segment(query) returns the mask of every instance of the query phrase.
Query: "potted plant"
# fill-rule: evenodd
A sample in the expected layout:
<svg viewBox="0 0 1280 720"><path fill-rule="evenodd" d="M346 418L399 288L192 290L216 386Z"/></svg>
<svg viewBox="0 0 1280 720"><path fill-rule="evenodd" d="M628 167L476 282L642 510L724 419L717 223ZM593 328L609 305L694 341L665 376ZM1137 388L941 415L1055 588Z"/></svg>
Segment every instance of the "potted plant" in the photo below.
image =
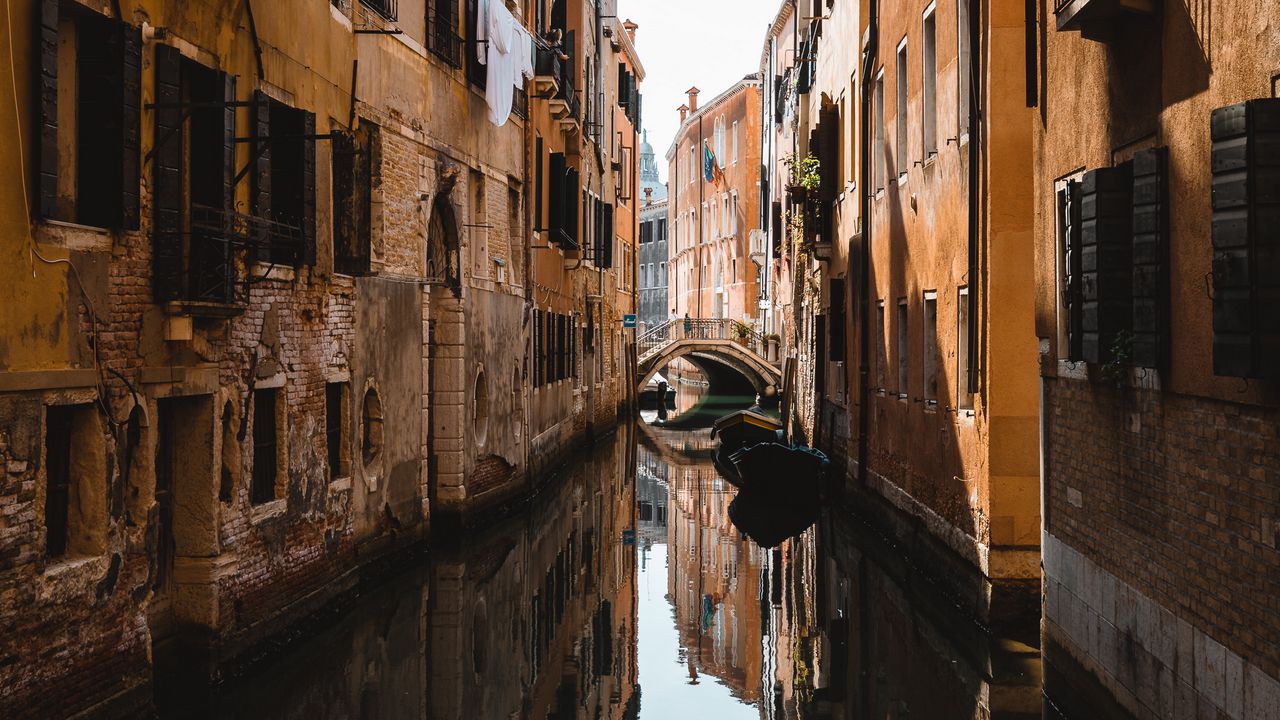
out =
<svg viewBox="0 0 1280 720"><path fill-rule="evenodd" d="M734 337L739 344L746 345L752 330L751 326L743 322L734 320L732 329Z"/></svg>
<svg viewBox="0 0 1280 720"><path fill-rule="evenodd" d="M821 184L820 161L813 153L809 153L802 159L788 161L790 169L790 176L787 190L791 197L793 205L804 202L808 196L816 192Z"/></svg>

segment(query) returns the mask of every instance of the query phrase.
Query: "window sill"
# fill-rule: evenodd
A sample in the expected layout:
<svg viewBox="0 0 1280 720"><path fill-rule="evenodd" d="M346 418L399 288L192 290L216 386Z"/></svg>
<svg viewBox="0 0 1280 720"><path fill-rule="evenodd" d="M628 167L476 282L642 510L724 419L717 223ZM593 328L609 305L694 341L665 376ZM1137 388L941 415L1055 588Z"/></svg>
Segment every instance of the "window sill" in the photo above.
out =
<svg viewBox="0 0 1280 720"><path fill-rule="evenodd" d="M269 502L254 506L251 511L251 515L250 520L252 524L258 524L272 518L284 515L287 508L287 501L284 497Z"/></svg>
<svg viewBox="0 0 1280 720"><path fill-rule="evenodd" d="M296 278L296 270L292 267L278 264L258 262L253 262L250 267L250 274L252 278L289 282L293 282Z"/></svg>
<svg viewBox="0 0 1280 720"><path fill-rule="evenodd" d="M41 220L36 223L35 238L38 243L70 250L95 251L108 251L112 248L113 236L109 229L55 220Z"/></svg>
<svg viewBox="0 0 1280 720"><path fill-rule="evenodd" d="M896 183L899 188L905 187L909 181L909 173L900 173L896 179Z"/></svg>
<svg viewBox="0 0 1280 720"><path fill-rule="evenodd" d="M904 394L896 394L897 400L905 404L909 401L908 395Z"/></svg>
<svg viewBox="0 0 1280 720"><path fill-rule="evenodd" d="M93 574L101 569L97 567L105 561L105 556L74 556L72 557L62 557L52 561L45 566L44 577L50 580L60 580L82 574Z"/></svg>
<svg viewBox="0 0 1280 720"><path fill-rule="evenodd" d="M938 154L936 150L929 153L922 163L922 167L925 169L931 169L936 163Z"/></svg>

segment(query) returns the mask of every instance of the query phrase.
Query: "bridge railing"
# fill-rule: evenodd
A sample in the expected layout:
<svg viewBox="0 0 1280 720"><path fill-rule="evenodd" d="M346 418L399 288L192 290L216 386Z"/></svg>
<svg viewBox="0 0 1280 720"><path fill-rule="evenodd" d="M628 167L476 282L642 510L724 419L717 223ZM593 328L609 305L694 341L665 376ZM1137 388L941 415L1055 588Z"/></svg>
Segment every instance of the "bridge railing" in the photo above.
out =
<svg viewBox="0 0 1280 720"><path fill-rule="evenodd" d="M765 358L767 349L763 336L751 327L732 319L716 318L686 318L666 321L643 333L637 340L637 352L641 363L673 343L685 340L720 340L735 341L759 355Z"/></svg>

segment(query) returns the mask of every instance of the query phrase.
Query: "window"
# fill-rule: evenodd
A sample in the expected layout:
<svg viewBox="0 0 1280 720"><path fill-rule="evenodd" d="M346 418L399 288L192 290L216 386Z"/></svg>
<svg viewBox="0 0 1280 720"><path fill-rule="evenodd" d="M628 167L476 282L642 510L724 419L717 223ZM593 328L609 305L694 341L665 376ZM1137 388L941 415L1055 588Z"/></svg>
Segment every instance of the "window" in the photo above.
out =
<svg viewBox="0 0 1280 720"><path fill-rule="evenodd" d="M395 21L397 16L397 8L398 0L361 0L361 5L371 10L389 21Z"/></svg>
<svg viewBox="0 0 1280 720"><path fill-rule="evenodd" d="M831 279L829 287L828 334L829 334L828 359L833 362L844 362L846 358L846 288L844 279Z"/></svg>
<svg viewBox="0 0 1280 720"><path fill-rule="evenodd" d="M696 154L696 148L691 144L689 151L689 184L693 184L698 171L698 166Z"/></svg>
<svg viewBox="0 0 1280 720"><path fill-rule="evenodd" d="M721 227L722 225L722 235L727 236L731 235L731 214L730 197L726 194L723 199L723 209Z"/></svg>
<svg viewBox="0 0 1280 720"><path fill-rule="evenodd" d="M896 132L897 130L895 162L900 184L904 181L907 174L909 165L907 120L908 96L908 67L907 42L905 37L898 46L896 70Z"/></svg>
<svg viewBox="0 0 1280 720"><path fill-rule="evenodd" d="M334 132L332 139L332 227L334 271L355 276L369 274L371 267L371 228L373 175L377 165L373 158L381 152L380 127L361 118L359 128L353 132Z"/></svg>
<svg viewBox="0 0 1280 720"><path fill-rule="evenodd" d="M907 302L904 297L898 301L897 314L897 361L898 365L897 390L899 399L906 399L908 395L909 376L908 371L908 345L909 341L908 322L908 309Z"/></svg>
<svg viewBox="0 0 1280 720"><path fill-rule="evenodd" d="M972 80L970 11L970 0L957 0L957 46L958 104L958 136L962 144L967 142L969 134Z"/></svg>
<svg viewBox="0 0 1280 720"><path fill-rule="evenodd" d="M133 229L139 228L139 149L141 85L141 29L105 17L76 3L40 0L40 73L37 80L40 102L38 210L43 218L101 227Z"/></svg>
<svg viewBox="0 0 1280 720"><path fill-rule="evenodd" d="M923 355L924 395L926 405L936 405L938 400L938 355L937 294L934 290L924 292L923 315L924 322Z"/></svg>
<svg viewBox="0 0 1280 720"><path fill-rule="evenodd" d="M722 169L726 166L725 139L725 119L722 117L716 119L714 126L714 152L718 165Z"/></svg>
<svg viewBox="0 0 1280 720"><path fill-rule="evenodd" d="M279 418L284 405L278 402L278 388L256 389L253 394L253 445L251 498L252 504L261 504L283 497L280 467Z"/></svg>
<svg viewBox="0 0 1280 720"><path fill-rule="evenodd" d="M923 159L927 160L937 154L936 105L936 82L937 78L935 5L931 4L925 12L922 25L922 62L923 68L922 89L922 122L923 143L922 147Z"/></svg>
<svg viewBox="0 0 1280 720"><path fill-rule="evenodd" d="M478 447L483 448L487 440L487 436L489 420L489 398L486 375L482 369L479 370L475 379L472 398L473 406L473 427L474 439Z"/></svg>
<svg viewBox="0 0 1280 720"><path fill-rule="evenodd" d="M49 406L45 408L44 451L45 494L44 501L45 547L46 556L51 559L67 557L98 555L105 551L106 515L106 460L104 439L97 409L91 404L66 406Z"/></svg>
<svg viewBox="0 0 1280 720"><path fill-rule="evenodd" d="M732 124L732 135L731 139L732 145L732 163L736 165L739 157L739 138L738 129L739 123L735 120Z"/></svg>
<svg viewBox="0 0 1280 720"><path fill-rule="evenodd" d="M730 234L736 236L738 232L738 196L736 191L731 195L730 228Z"/></svg>
<svg viewBox="0 0 1280 720"><path fill-rule="evenodd" d="M315 135L315 116L268 97L260 91L254 91L252 108L252 130L256 160L251 175L251 205L262 229L253 253L255 260L295 266L315 264L315 142L306 138Z"/></svg>
<svg viewBox="0 0 1280 720"><path fill-rule="evenodd" d="M888 350L888 339L886 329L886 314L884 301L880 299L877 303L877 310L876 341L877 345L876 376L876 387L882 394L886 387L889 351Z"/></svg>
<svg viewBox="0 0 1280 720"><path fill-rule="evenodd" d="M457 18L456 0L431 0L427 20L428 43L430 50L452 67L460 67L461 63L462 41L457 32Z"/></svg>
<svg viewBox="0 0 1280 720"><path fill-rule="evenodd" d="M1080 231L1078 185L1082 172L1055 182L1056 285L1057 315L1057 357L1063 360L1080 360L1080 352L1076 342L1081 338L1079 324L1080 300L1077 296L1079 277L1079 239L1074 235Z"/></svg>
<svg viewBox="0 0 1280 720"><path fill-rule="evenodd" d="M664 262L659 264L659 273L657 283L657 285L665 287L668 284L667 279L667 264Z"/></svg>
<svg viewBox="0 0 1280 720"><path fill-rule="evenodd" d="M326 384L326 441L328 464L328 474L330 482L345 477L350 475L349 459L345 441L349 421L348 412L348 384L341 382L335 382Z"/></svg>
<svg viewBox="0 0 1280 720"><path fill-rule="evenodd" d="M971 391L970 375L971 371L970 344L970 306L969 291L968 287L961 287L957 293L957 403L959 409L973 409L973 395Z"/></svg>
<svg viewBox="0 0 1280 720"><path fill-rule="evenodd" d="M479 43L476 34L479 17L479 0L465 0L465 28L466 42L463 48L470 50L476 47ZM465 53L466 76L471 84L482 90L486 89L487 79L487 67L479 61L477 54L473 51ZM572 49L567 53L572 55Z"/></svg>
<svg viewBox="0 0 1280 720"><path fill-rule="evenodd" d="M884 76L883 68L877 76L874 86L873 97L875 127L874 128L874 141L872 146L874 177L877 192L883 191L887 184L887 158L888 154L885 119Z"/></svg>

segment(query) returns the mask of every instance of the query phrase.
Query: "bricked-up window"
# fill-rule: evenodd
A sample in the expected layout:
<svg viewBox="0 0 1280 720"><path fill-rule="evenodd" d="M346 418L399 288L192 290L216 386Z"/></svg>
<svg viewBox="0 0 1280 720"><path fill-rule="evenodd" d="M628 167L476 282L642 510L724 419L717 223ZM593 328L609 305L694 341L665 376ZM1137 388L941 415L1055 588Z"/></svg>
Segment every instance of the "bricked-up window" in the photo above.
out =
<svg viewBox="0 0 1280 720"><path fill-rule="evenodd" d="M970 323L970 305L969 290L966 286L957 290L957 369L956 376L957 404L960 409L973 409L973 397L970 380L971 369L970 344L969 339L971 330Z"/></svg>
<svg viewBox="0 0 1280 720"><path fill-rule="evenodd" d="M253 151L256 157L251 178L252 213L260 220L260 230L255 241L253 256L258 261L294 266L314 265L316 257L315 242L315 205L316 201L315 160L315 115L269 98L260 91L254 91L252 108Z"/></svg>
<svg viewBox="0 0 1280 720"><path fill-rule="evenodd" d="M236 107L235 78L185 58L172 45L155 46L155 138L151 161L153 170L153 254L155 294L158 301L189 300L224 304L236 301L238 274L226 217L234 208L233 179L235 172Z"/></svg>
<svg viewBox="0 0 1280 720"><path fill-rule="evenodd" d="M936 405L938 400L938 376L939 362L937 312L937 293L933 291L925 291L923 298L923 363L924 395L926 405Z"/></svg>
<svg viewBox="0 0 1280 720"><path fill-rule="evenodd" d="M378 125L362 119L356 132L332 132L332 206L334 270L339 273L356 276L368 274L371 270L372 185L381 151L381 133Z"/></svg>
<svg viewBox="0 0 1280 720"><path fill-rule="evenodd" d="M139 229L139 149L141 85L141 29L103 16L71 1L39 0L39 76L40 110L38 211L41 217L99 227Z"/></svg>
<svg viewBox="0 0 1280 720"><path fill-rule="evenodd" d="M258 505L283 497L282 490L280 458L280 417L284 408L277 388L256 389L253 394L253 447L251 491L251 502Z"/></svg>
<svg viewBox="0 0 1280 720"><path fill-rule="evenodd" d="M361 424L361 439L362 459L366 471L377 468L382 459L385 440L384 413L379 394L376 388L371 387L366 392L362 403Z"/></svg>
<svg viewBox="0 0 1280 720"><path fill-rule="evenodd" d="M106 515L106 455L101 423L95 405L85 404L68 406L49 406L45 408L44 449L45 496L44 501L45 546L46 556L51 559L102 554L105 549Z"/></svg>
<svg viewBox="0 0 1280 720"><path fill-rule="evenodd" d="M908 316L908 307L907 302L905 298L898 300L897 309L896 327L897 339L896 347L897 371L897 394L900 399L905 399L908 395L909 372L908 355L909 339Z"/></svg>
<svg viewBox="0 0 1280 720"><path fill-rule="evenodd" d="M844 279L831 279L829 285L829 328L828 359L833 362L844 362L846 358L846 285Z"/></svg>
<svg viewBox="0 0 1280 720"><path fill-rule="evenodd" d="M326 383L326 445L328 465L328 476L331 481L350 476L350 463L348 447L346 441L349 434L349 384L344 382Z"/></svg>
<svg viewBox="0 0 1280 720"><path fill-rule="evenodd" d="M1268 98L1254 100L1214 110L1211 117L1213 187L1212 202L1213 220L1213 362L1215 375L1250 378L1274 378L1280 376L1280 329L1280 277L1276 264L1276 218L1280 213L1280 198L1277 194L1275 169L1280 163L1280 100Z"/></svg>

